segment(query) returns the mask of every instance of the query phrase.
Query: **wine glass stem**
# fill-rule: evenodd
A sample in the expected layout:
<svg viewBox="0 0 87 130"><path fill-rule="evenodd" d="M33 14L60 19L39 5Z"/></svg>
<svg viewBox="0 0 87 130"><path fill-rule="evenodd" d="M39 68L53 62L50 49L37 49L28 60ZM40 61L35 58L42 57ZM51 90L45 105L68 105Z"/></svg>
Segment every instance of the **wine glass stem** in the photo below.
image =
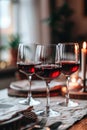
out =
<svg viewBox="0 0 87 130"><path fill-rule="evenodd" d="M29 84L29 88L27 100L28 100L28 105L30 105L31 97L32 97L31 90L31 84L32 76L30 74L28 77Z"/></svg>
<svg viewBox="0 0 87 130"><path fill-rule="evenodd" d="M48 83L50 83L46 81L46 87L47 95L46 94L47 98L46 111L46 115L49 115L50 107L50 97L49 88L50 90Z"/></svg>
<svg viewBox="0 0 87 130"><path fill-rule="evenodd" d="M66 88L66 107L68 105L69 101L69 88L68 90L69 84L70 76L67 76L66 79L67 79Z"/></svg>

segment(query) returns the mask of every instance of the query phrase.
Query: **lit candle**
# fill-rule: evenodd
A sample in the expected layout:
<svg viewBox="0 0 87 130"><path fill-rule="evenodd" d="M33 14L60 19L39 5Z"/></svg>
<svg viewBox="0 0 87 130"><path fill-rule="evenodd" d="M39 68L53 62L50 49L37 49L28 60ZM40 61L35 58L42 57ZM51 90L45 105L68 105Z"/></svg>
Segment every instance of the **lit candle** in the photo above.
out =
<svg viewBox="0 0 87 130"><path fill-rule="evenodd" d="M87 47L86 42L83 42L83 48L81 50L81 61L82 59L81 63L81 67L82 75L82 79L85 80L86 78L86 58L87 52L86 45Z"/></svg>

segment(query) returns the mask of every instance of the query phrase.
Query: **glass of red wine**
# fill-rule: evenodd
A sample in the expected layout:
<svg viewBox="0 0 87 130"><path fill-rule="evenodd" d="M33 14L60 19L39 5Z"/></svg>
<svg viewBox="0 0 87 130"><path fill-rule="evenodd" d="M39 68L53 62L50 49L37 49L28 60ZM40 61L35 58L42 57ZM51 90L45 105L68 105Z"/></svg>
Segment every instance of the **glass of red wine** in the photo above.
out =
<svg viewBox="0 0 87 130"><path fill-rule="evenodd" d="M61 105L70 107L74 107L78 105L78 103L71 100L70 101L69 92L69 83L71 74L76 73L74 72L78 71L80 63L80 57L79 44L77 43L59 43L60 53L60 62L62 67L61 71L66 77L66 81L67 79L66 84L66 96L65 94L66 99L65 102L61 103Z"/></svg>
<svg viewBox="0 0 87 130"><path fill-rule="evenodd" d="M19 72L23 73L27 78L29 82L28 81L29 85L28 83L29 87L29 89L27 98L25 100L21 100L20 103L22 104L31 105L29 106L36 105L37 105L41 102L34 100L36 99L33 99L31 91L31 83L32 77L35 73L35 67L34 69L35 65L35 61L34 63L35 55L35 49L36 45L32 43L30 44L28 44L20 43L18 49L17 61L17 65Z"/></svg>
<svg viewBox="0 0 87 130"><path fill-rule="evenodd" d="M46 108L45 112L43 109L42 111L43 115L42 113L43 116L52 117L59 116L60 114L59 112L51 109L50 106L50 84L48 84L52 82L51 81L59 76L61 72L61 68L59 60L59 50L58 45L50 44L42 45L38 44L36 48L35 61L37 64L35 66L35 72L36 74L40 79L45 81L46 83L46 100L47 98L46 103Z"/></svg>

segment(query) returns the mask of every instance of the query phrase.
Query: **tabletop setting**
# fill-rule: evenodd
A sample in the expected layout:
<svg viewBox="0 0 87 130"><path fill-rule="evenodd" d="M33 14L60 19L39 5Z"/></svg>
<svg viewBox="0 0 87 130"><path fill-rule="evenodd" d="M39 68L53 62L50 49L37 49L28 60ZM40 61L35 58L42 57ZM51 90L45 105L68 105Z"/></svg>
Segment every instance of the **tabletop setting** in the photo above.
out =
<svg viewBox="0 0 87 130"><path fill-rule="evenodd" d="M87 43L83 41L83 46L81 50L78 43L71 42L69 43L47 44L33 44L20 43L18 47L17 60L17 71L25 76L25 79L21 79L16 81L11 82L9 86L5 89L0 90L0 129L3 130L58 130L74 130L73 126L85 118L87 119L87 64ZM87 129L87 120L85 123L85 130ZM84 130L80 128L82 127L77 127L77 130ZM81 53L81 58L80 55L80 51Z"/></svg>

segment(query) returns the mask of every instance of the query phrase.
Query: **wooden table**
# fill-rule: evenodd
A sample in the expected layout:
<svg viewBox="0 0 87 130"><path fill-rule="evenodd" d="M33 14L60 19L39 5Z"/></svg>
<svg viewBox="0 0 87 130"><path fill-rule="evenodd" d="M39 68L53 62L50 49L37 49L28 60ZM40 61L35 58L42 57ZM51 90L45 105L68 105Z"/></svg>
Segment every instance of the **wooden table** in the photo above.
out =
<svg viewBox="0 0 87 130"><path fill-rule="evenodd" d="M87 116L85 117L81 120L73 125L73 126L68 129L69 130L87 130Z"/></svg>
<svg viewBox="0 0 87 130"><path fill-rule="evenodd" d="M87 116L85 116L85 117L76 123L67 130L87 130ZM7 89L3 89L5 90L0 90L0 98L7 97L8 97L7 93Z"/></svg>

